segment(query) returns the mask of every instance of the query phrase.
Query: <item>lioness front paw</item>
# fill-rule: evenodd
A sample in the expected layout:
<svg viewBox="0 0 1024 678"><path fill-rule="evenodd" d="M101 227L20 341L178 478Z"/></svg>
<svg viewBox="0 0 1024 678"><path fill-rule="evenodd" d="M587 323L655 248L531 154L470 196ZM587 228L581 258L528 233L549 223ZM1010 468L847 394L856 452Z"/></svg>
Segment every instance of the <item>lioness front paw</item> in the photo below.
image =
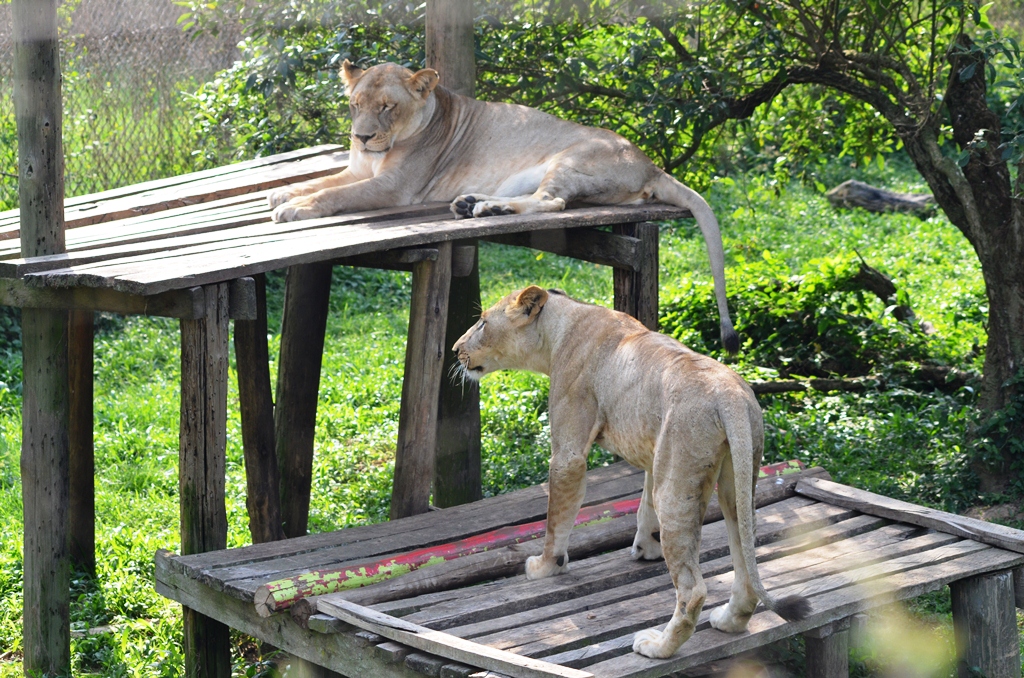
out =
<svg viewBox="0 0 1024 678"><path fill-rule="evenodd" d="M746 630L751 615L739 615L734 612L729 604L711 610L709 618L710 623L712 627L721 631L729 633L740 633Z"/></svg>
<svg viewBox="0 0 1024 678"><path fill-rule="evenodd" d="M562 573L568 569L568 555L563 555L550 559L545 559L543 555L529 557L526 562L526 577L530 580L536 580Z"/></svg>
<svg viewBox="0 0 1024 678"><path fill-rule="evenodd" d="M663 632L656 629L647 629L637 632L634 637L633 651L647 657L661 659L669 657L674 654L678 647L670 647L671 643L668 643Z"/></svg>
<svg viewBox="0 0 1024 678"><path fill-rule="evenodd" d="M275 189L268 194L268 203L271 208L275 208L287 202L293 198L299 195L292 187L284 187Z"/></svg>
<svg viewBox="0 0 1024 678"><path fill-rule="evenodd" d="M272 218L274 222L286 222L317 218L328 215L318 204L318 203L307 198L299 197L282 204L275 208L272 214Z"/></svg>
<svg viewBox="0 0 1024 678"><path fill-rule="evenodd" d="M638 530L631 549L630 556L633 560L645 559L646 560L657 560L663 557L662 548L660 542L660 531L649 532Z"/></svg>
<svg viewBox="0 0 1024 678"><path fill-rule="evenodd" d="M493 216L515 214L516 210L507 204L502 202L482 199L472 195L462 195L453 201L450 208L456 218L465 218Z"/></svg>

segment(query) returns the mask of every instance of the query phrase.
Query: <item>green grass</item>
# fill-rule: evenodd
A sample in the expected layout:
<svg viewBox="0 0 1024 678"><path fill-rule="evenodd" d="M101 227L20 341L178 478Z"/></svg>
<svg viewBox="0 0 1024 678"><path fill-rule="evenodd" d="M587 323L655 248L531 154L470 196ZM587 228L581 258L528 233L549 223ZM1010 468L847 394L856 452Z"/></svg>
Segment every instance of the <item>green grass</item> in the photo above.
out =
<svg viewBox="0 0 1024 678"><path fill-rule="evenodd" d="M103 318L96 341L96 420L98 579L75 576L71 619L76 630L112 624L114 632L73 640L74 672L79 675L178 676L182 671L179 607L153 592L151 559L156 548L177 549L177 452L179 353L177 324L167 320ZM822 259L859 253L867 262L893 276L910 299L920 319L932 322L938 331L928 350L965 366L978 365L970 347L984 343L982 278L971 247L945 219L833 211L816 191L796 185L780 190L750 175L717 182L708 195L722 222L733 282L746 262L763 261L766 250L793 275L814 269ZM314 532L384 520L387 512L397 427L409 290L409 275L357 269L336 269L321 380L310 525ZM894 388L865 395L811 394L765 398L769 460L795 458L825 466L842 482L933 505L960 506L978 500L964 466L964 434L971 421L972 394L925 392ZM499 493L545 480L549 438L546 378L526 373L503 373L487 378L482 385L485 494ZM21 489L19 479L20 355L14 350L0 360L0 437L0 676L20 674ZM485 245L480 252L484 306L526 283L562 288L579 299L611 305L611 274L607 268L503 246ZM692 223L662 227L661 295L666 304L707 292L708 266L703 242ZM233 370L228 431L227 500L230 547L248 543L244 474ZM921 188L905 168L891 167L866 178L900 188ZM279 328L282 276L269 277L270 327ZM243 675L253 659L244 638L236 638L248 658L236 657L236 674ZM735 365L746 374L759 373L741 357ZM275 356L280 336L271 337L271 354Z"/></svg>

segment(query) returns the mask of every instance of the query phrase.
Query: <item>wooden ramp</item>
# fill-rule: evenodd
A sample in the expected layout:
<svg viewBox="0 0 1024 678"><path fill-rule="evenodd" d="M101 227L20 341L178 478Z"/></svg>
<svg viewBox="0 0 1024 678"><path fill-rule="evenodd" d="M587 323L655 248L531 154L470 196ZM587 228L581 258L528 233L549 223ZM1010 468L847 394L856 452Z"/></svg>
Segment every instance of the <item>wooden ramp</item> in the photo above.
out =
<svg viewBox="0 0 1024 678"><path fill-rule="evenodd" d="M753 616L747 634L726 634L708 627L709 611L727 601L733 575L725 527L714 504L703 529L700 561L709 592L698 630L673 658L653 661L631 652L633 633L668 622L674 605L674 592L663 562L637 562L628 558L636 517L629 515L575 529L570 551L572 566L567 574L531 583L521 573L523 559L538 548L536 541L472 555L369 586L311 598L264 618L253 601L262 585L306 572L342 569L378 557L459 539L503 526L543 518L547 503L543 488L536 487L466 505L387 523L243 548L181 557L162 551L156 557L156 583L159 593L318 665L348 676L562 676L566 678L662 676L738 654L798 633L807 634L809 656L846 637L843 622L859 612L942 588L996 581L997 601L982 597L988 619L970 633L1004 654L1017 646L1011 571L1024 563L1024 532L898 502L830 482L821 468L760 480L757 495L757 555L762 581L773 595L801 594L809 598L813 613L802 622L790 623L763 609ZM586 503L593 504L639 495L643 475L624 463L591 471Z"/></svg>

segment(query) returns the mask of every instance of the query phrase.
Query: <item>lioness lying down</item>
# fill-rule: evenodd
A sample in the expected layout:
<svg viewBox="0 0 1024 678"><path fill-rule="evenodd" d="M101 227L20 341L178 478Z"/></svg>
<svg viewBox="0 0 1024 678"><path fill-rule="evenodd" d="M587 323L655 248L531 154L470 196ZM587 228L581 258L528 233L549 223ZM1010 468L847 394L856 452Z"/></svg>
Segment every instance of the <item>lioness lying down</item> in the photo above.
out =
<svg viewBox="0 0 1024 678"><path fill-rule="evenodd" d="M646 472L632 558L665 559L676 590L676 610L663 633L651 628L636 634L632 649L649 657L668 658L692 635L707 594L698 561L703 517L717 480L735 574L729 603L713 610L709 620L715 628L729 632L743 632L759 600L786 619L799 619L807 615L810 606L802 596L773 600L763 588L756 569L752 492L763 451L762 414L751 388L732 370L666 336L649 330L627 314L576 301L557 291L532 286L509 295L483 313L480 320L453 345L464 375L475 380L500 369L524 369L550 375L549 405L552 443L546 537L543 553L526 562L526 577L535 580L565 571L568 566L567 547L572 526L584 498L587 454L595 442Z"/></svg>
<svg viewBox="0 0 1024 678"><path fill-rule="evenodd" d="M352 134L349 167L337 174L272 191L269 196L275 222L308 219L340 213L436 201L452 201L451 208L457 218L563 210L568 202L579 201L608 205L639 204L656 201L690 209L704 236L711 264L724 346L731 352L738 350L738 338L730 321L725 292L723 247L716 217L702 197L655 166L636 146L613 132L564 121L529 107L476 101L437 86L439 76L432 68L413 72L389 62L362 71L346 60L341 71L350 99Z"/></svg>

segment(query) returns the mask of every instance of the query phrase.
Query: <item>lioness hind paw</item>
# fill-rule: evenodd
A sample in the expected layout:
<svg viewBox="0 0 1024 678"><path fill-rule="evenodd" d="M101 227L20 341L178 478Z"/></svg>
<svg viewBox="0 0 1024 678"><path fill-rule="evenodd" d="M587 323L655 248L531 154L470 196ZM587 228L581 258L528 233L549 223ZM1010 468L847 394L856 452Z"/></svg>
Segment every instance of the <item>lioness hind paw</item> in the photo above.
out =
<svg viewBox="0 0 1024 678"><path fill-rule="evenodd" d="M631 549L630 556L632 560L658 560L663 558L663 554L661 544L655 536L660 533L656 532L648 536L642 537L640 531L638 531Z"/></svg>
<svg viewBox="0 0 1024 678"><path fill-rule="evenodd" d="M656 629L647 629L637 632L634 637L633 651L647 657L660 659L670 657L679 648L670 648L666 646L664 634Z"/></svg>
<svg viewBox="0 0 1024 678"><path fill-rule="evenodd" d="M477 200L475 196L469 195L463 195L458 197L451 203L450 208L457 219L464 218L473 218L473 207Z"/></svg>
<svg viewBox="0 0 1024 678"><path fill-rule="evenodd" d="M710 623L712 627L718 630L729 633L740 633L746 630L751 615L735 615L728 603L711 611L709 618Z"/></svg>
<svg viewBox="0 0 1024 678"><path fill-rule="evenodd" d="M525 572L528 580L535 580L549 577L568 570L568 555L563 555L550 560L545 559L542 555L529 557L526 562Z"/></svg>

